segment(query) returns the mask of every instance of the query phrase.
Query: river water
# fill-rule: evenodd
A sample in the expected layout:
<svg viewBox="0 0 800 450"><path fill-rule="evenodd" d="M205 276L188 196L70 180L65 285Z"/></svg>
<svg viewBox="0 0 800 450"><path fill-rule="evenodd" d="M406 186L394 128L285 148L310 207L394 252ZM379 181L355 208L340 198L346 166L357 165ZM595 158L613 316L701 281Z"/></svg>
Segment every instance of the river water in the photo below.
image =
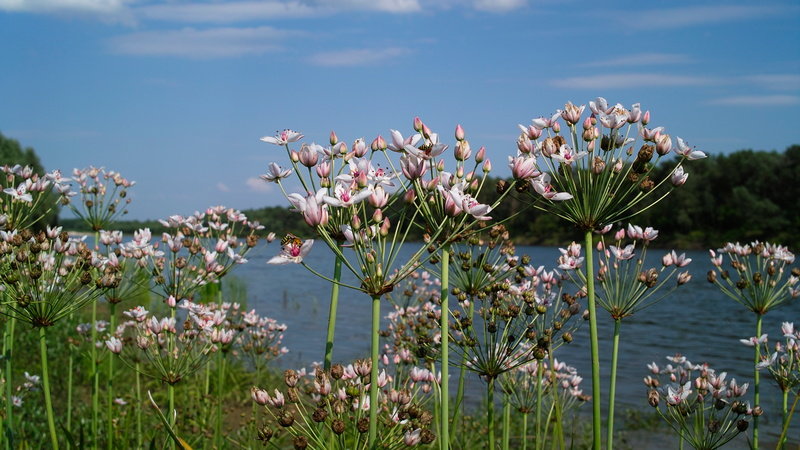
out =
<svg viewBox="0 0 800 450"><path fill-rule="evenodd" d="M662 367L667 363L666 356L680 353L696 364L707 362L719 372L725 371L739 382L753 382L753 349L738 342L755 334L755 315L723 294L713 284L706 282L706 274L712 267L706 251L693 251L686 254L694 260L687 268L694 277L690 282L650 308L624 320L622 324L617 391L617 412L629 408L649 414L652 409L647 405L646 389L641 379L648 374L647 364L654 361ZM232 273L247 286L248 306L287 325L284 344L290 351L276 363L283 368L298 368L323 359L328 313L330 283L310 273L300 265L270 266L265 262L279 250L279 242L259 247L249 254L249 263L237 267ZM345 363L369 354L371 311L370 299L366 294L341 288L333 361ZM591 395L591 384L588 329L588 324L579 328L572 343L559 348L555 357L575 367L584 378L583 392ZM774 438L780 433L780 394L773 381L762 373L762 403L765 413L761 420L763 433ZM598 307L603 404L607 403L608 378L610 367L613 321L606 312ZM781 322L788 321L800 326L800 301L795 300L764 315L763 332L769 334L772 342L780 337ZM317 242L305 261L323 275L332 275L333 253L321 242ZM529 247L519 246L517 255L530 254L534 266L555 267L559 251L553 247ZM476 375L470 373L466 401L475 407L483 397L483 384ZM800 419L796 418L789 436L800 436ZM459 371L451 369L451 392L455 391ZM651 249L654 266L664 252ZM417 246L410 244L402 250L410 254ZM384 315L391 308L387 302L383 304ZM344 281L355 281L345 273ZM752 399L752 385L746 398ZM590 406L586 405L583 412L590 412Z"/></svg>

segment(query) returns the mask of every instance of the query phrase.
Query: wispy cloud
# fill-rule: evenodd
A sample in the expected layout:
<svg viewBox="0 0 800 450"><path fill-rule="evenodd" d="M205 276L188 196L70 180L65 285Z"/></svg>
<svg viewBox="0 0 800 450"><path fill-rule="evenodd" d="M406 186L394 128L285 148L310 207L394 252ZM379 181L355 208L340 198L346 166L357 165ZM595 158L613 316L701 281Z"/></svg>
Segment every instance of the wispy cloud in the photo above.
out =
<svg viewBox="0 0 800 450"><path fill-rule="evenodd" d="M796 105L800 104L800 96L792 95L753 95L749 96L734 96L715 99L708 102L708 104L715 105L740 106L783 106Z"/></svg>
<svg viewBox="0 0 800 450"><path fill-rule="evenodd" d="M761 75L757 75L746 77L747 80L760 85L765 88L776 90L800 90L800 75L794 74L765 74Z"/></svg>
<svg viewBox="0 0 800 450"><path fill-rule="evenodd" d="M471 5L477 10L498 13L504 13L521 8L527 5L527 0L474 0Z"/></svg>
<svg viewBox="0 0 800 450"><path fill-rule="evenodd" d="M662 87L675 86L699 86L711 84L717 81L713 78L681 75L658 74L652 73L624 73L620 74L607 74L571 77L551 81L551 85L562 88L583 89L604 89L627 88Z"/></svg>
<svg viewBox="0 0 800 450"><path fill-rule="evenodd" d="M221 192L225 192L226 193L231 191L230 187L229 187L225 184L223 182L219 182L216 184L216 188Z"/></svg>
<svg viewBox="0 0 800 450"><path fill-rule="evenodd" d="M154 56L173 56L204 59L209 58L234 57L249 54L258 54L274 51L281 49L280 43L285 37L301 34L295 31L281 30L272 27L264 26L253 28L219 28L200 30L192 28L186 28L178 30L152 31L139 32L115 37L109 41L110 48L114 53Z"/></svg>
<svg viewBox="0 0 800 450"><path fill-rule="evenodd" d="M410 49L397 47L392 47L383 49L348 49L344 50L318 53L313 55L309 58L309 62L314 65L332 67L360 66L382 62L412 53Z"/></svg>
<svg viewBox="0 0 800 450"><path fill-rule="evenodd" d="M245 184L250 191L262 193L270 192L272 189L272 185L257 177L250 177L245 180Z"/></svg>
<svg viewBox="0 0 800 450"><path fill-rule="evenodd" d="M625 56L614 57L607 59L590 62L580 65L586 67L612 67L629 66L652 65L681 64L690 63L693 61L688 55L682 54L660 53L639 53Z"/></svg>
<svg viewBox="0 0 800 450"><path fill-rule="evenodd" d="M791 11L797 12L797 7L782 7L759 4L757 5L700 5L674 8L658 9L626 13L615 15L619 21L629 27L647 30L680 28L729 22L751 20L785 13Z"/></svg>
<svg viewBox="0 0 800 450"><path fill-rule="evenodd" d="M62 14L84 15L98 17L106 21L133 23L133 16L128 7L129 0L0 0L0 11L27 13Z"/></svg>

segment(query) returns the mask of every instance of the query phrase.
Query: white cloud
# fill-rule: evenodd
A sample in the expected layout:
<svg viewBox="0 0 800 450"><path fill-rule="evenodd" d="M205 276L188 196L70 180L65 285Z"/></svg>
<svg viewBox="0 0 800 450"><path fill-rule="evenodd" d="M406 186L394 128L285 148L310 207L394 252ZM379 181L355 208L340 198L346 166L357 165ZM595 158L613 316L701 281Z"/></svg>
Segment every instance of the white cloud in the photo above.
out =
<svg viewBox="0 0 800 450"><path fill-rule="evenodd" d="M253 28L217 28L201 30L190 28L186 28L179 30L149 31L133 33L116 37L109 41L111 50L116 53L139 55L166 56L176 56L194 58L208 58L233 57L248 54L259 54L281 49L279 42L288 36L301 34L297 32L277 29L268 26Z"/></svg>
<svg viewBox="0 0 800 450"><path fill-rule="evenodd" d="M527 6L527 0L473 0L472 6L477 10L498 13L504 13Z"/></svg>
<svg viewBox="0 0 800 450"><path fill-rule="evenodd" d="M750 96L735 96L716 99L710 101L707 103L714 105L743 106L783 106L796 105L800 104L800 96L790 95L754 95Z"/></svg>
<svg viewBox="0 0 800 450"><path fill-rule="evenodd" d="M702 5L663 9L656 9L622 14L617 16L624 25L633 28L650 30L679 28L736 21L748 21L763 17L785 13L790 8L783 8L759 4L750 6L742 5L712 5L706 6Z"/></svg>
<svg viewBox="0 0 800 450"><path fill-rule="evenodd" d="M765 88L777 90L800 90L800 75L794 74L766 74L762 75L757 75L746 77L747 80L760 85Z"/></svg>
<svg viewBox="0 0 800 450"><path fill-rule="evenodd" d="M270 19L278 19L302 17L313 15L317 13L315 9L298 1L281 2L277 1L240 1L236 2L194 3L170 3L151 5L136 9L143 18L169 21L203 23L224 23Z"/></svg>
<svg viewBox="0 0 800 450"><path fill-rule="evenodd" d="M51 14L70 14L96 16L106 21L134 23L133 16L127 5L131 0L0 0L0 11Z"/></svg>
<svg viewBox="0 0 800 450"><path fill-rule="evenodd" d="M683 54L657 53L640 53L625 56L621 56L587 63L581 65L587 67L626 66L649 65L676 64L682 64L692 62L691 58Z"/></svg>
<svg viewBox="0 0 800 450"><path fill-rule="evenodd" d="M245 184L250 191L262 193L272 192L272 185L257 177L250 177L245 180Z"/></svg>
<svg viewBox="0 0 800 450"><path fill-rule="evenodd" d="M380 63L398 57L412 53L410 49L395 47L381 49L351 49L336 51L318 53L313 55L309 58L309 62L315 65L331 67L360 66Z"/></svg>
<svg viewBox="0 0 800 450"><path fill-rule="evenodd" d="M224 192L230 192L231 190L227 185L221 182L216 183L216 187L219 191Z"/></svg>
<svg viewBox="0 0 800 450"><path fill-rule="evenodd" d="M627 88L682 86L699 86L711 84L718 81L712 78L680 75L675 75L648 73L624 73L620 74L608 74L570 77L551 81L552 86L563 88L588 89L604 89Z"/></svg>

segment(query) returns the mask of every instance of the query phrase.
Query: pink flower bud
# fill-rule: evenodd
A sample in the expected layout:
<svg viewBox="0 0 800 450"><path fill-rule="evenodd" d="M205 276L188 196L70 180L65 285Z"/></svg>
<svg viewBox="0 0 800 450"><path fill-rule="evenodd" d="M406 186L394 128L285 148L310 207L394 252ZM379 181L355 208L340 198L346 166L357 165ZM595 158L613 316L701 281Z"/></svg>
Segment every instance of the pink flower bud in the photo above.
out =
<svg viewBox="0 0 800 450"><path fill-rule="evenodd" d="M353 230L357 230L361 228L361 220L357 214L354 214L351 220L351 226Z"/></svg>
<svg viewBox="0 0 800 450"><path fill-rule="evenodd" d="M325 178L329 176L330 174L331 169L331 165L329 161L323 161L323 162L317 165L316 167L316 171L317 175L321 178Z"/></svg>
<svg viewBox="0 0 800 450"><path fill-rule="evenodd" d="M277 237L276 233L272 232L270 232L269 234L268 232L267 239L266 237L268 243L269 243L273 242L276 238Z"/></svg>
<svg viewBox="0 0 800 450"><path fill-rule="evenodd" d="M370 148L374 151L381 151L386 149L387 148L387 144L383 137L379 135L372 143Z"/></svg>
<svg viewBox="0 0 800 450"><path fill-rule="evenodd" d="M615 240L619 241L625 238L625 230L626 229L622 228L616 232L614 237L615 239Z"/></svg>
<svg viewBox="0 0 800 450"><path fill-rule="evenodd" d="M643 115L641 121L642 125L647 126L650 121L650 112L648 109Z"/></svg>
<svg viewBox="0 0 800 450"><path fill-rule="evenodd" d="M460 179L464 177L464 170L463 166L461 166L457 168L456 172L456 176L459 180Z"/></svg>
<svg viewBox="0 0 800 450"><path fill-rule="evenodd" d="M367 148L363 138L359 138L354 142L353 147L353 152L355 156L360 158L364 156L367 152Z"/></svg>
<svg viewBox="0 0 800 450"><path fill-rule="evenodd" d="M332 146L336 145L338 142L338 138L335 132L331 130L330 134L329 141Z"/></svg>
<svg viewBox="0 0 800 450"><path fill-rule="evenodd" d="M422 127L422 133L423 135L427 140L428 138L429 140L433 133L431 129L426 125L423 122Z"/></svg>
<svg viewBox="0 0 800 450"><path fill-rule="evenodd" d="M413 121L413 129L418 132L421 132L423 128L423 124L420 118L419 117L415 117Z"/></svg>
<svg viewBox="0 0 800 450"><path fill-rule="evenodd" d="M372 220L376 223L380 223L383 219L382 210L379 208L375 210L372 216Z"/></svg>
<svg viewBox="0 0 800 450"><path fill-rule="evenodd" d="M454 153L456 160L461 161L467 160L471 155L471 149L468 141L464 140L460 140L456 145Z"/></svg>
<svg viewBox="0 0 800 450"><path fill-rule="evenodd" d="M475 159L475 163L480 164L485 158L485 156L486 150L484 146L481 146L476 154Z"/></svg>
<svg viewBox="0 0 800 450"><path fill-rule="evenodd" d="M555 133L559 133L560 131L560 124L559 122L555 122L552 124L552 128Z"/></svg>
<svg viewBox="0 0 800 450"><path fill-rule="evenodd" d="M483 170L485 173L489 173L492 169L491 161L490 159L486 159L483 165Z"/></svg>
<svg viewBox="0 0 800 450"><path fill-rule="evenodd" d="M297 151L293 150L290 153L290 157L291 161L296 163L299 162L300 159L299 154Z"/></svg>
<svg viewBox="0 0 800 450"><path fill-rule="evenodd" d="M416 197L416 193L414 189L409 189L404 195L404 201L408 203L412 203L415 201Z"/></svg>
<svg viewBox="0 0 800 450"><path fill-rule="evenodd" d="M174 308L176 307L177 302L175 297L171 295L165 300L165 301L168 306Z"/></svg>
<svg viewBox="0 0 800 450"><path fill-rule="evenodd" d="M390 221L388 217L387 217L385 218L384 218L383 222L380 228L380 232L383 237L384 237L388 236L390 229Z"/></svg>
<svg viewBox="0 0 800 450"><path fill-rule="evenodd" d="M444 171L445 165L444 160L439 160L437 164L437 170L440 172Z"/></svg>
<svg viewBox="0 0 800 450"><path fill-rule="evenodd" d="M251 396L254 401L258 404L263 406L270 402L270 397L267 391L253 387L251 389Z"/></svg>
<svg viewBox="0 0 800 450"><path fill-rule="evenodd" d="M465 140L465 132L463 128L459 123L456 127L455 132L455 136L456 140L461 141Z"/></svg>

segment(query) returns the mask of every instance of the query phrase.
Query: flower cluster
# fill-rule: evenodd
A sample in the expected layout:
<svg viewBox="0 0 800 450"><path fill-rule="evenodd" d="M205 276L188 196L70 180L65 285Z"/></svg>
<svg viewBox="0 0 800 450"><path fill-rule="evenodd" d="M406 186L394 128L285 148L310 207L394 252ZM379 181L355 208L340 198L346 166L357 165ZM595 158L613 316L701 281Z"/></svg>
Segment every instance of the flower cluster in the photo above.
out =
<svg viewBox="0 0 800 450"><path fill-rule="evenodd" d="M126 207L132 201L128 196L128 189L136 183L125 178L117 172L91 166L83 169L74 169L72 179L78 186L77 192L80 202L76 205L75 201L68 202L74 213L91 227L95 232L108 228L108 226L127 213ZM68 197L64 196L66 204ZM75 195L74 191L69 193Z"/></svg>
<svg viewBox="0 0 800 450"><path fill-rule="evenodd" d="M554 406L554 402L558 401L563 413L576 408L591 398L584 394L580 386L583 378L579 376L576 369L554 358L551 365L547 360L540 361L534 360L518 367L514 370L506 372L499 379L504 392L508 394L511 405L525 415L535 411L540 400L542 401L541 407L546 411L550 411Z"/></svg>
<svg viewBox="0 0 800 450"><path fill-rule="evenodd" d="M328 371L317 368L312 372L287 370L284 375L285 390L275 389L271 391L255 387L251 389L252 398L258 404L264 406L270 421L258 431L258 439L268 441L282 429L292 435L295 448L328 448L341 449L362 448L366 443L369 420L370 399L369 392L371 368L371 360L359 360L347 366L336 364ZM377 401L379 406L377 443L380 448L395 449L431 443L436 439L431 429L434 416L424 408L420 398L423 389L430 391L430 375L423 369L413 368L414 377L405 386L398 386L394 379L383 370L375 381L380 389Z"/></svg>
<svg viewBox="0 0 800 450"><path fill-rule="evenodd" d="M748 383L738 384L735 378L727 379L727 372L718 373L707 364L694 365L681 354L667 357L670 363L661 368L654 362L648 365L651 374L644 378L644 382L648 389L648 403L657 410L659 415L695 449L715 449L722 446L749 427L749 417L756 417L762 414L760 406L750 407L749 403L743 400L748 388Z"/></svg>
<svg viewBox="0 0 800 450"><path fill-rule="evenodd" d="M245 255L259 242L255 232L264 229L259 223L248 220L245 215L234 209L217 206L187 217L175 215L159 222L172 231L162 234L161 243L163 247L159 250L159 243L151 243L152 237L149 229L138 230L131 241L121 245L122 255L140 260L139 264L154 274L154 282L166 299L167 304L174 308L180 300L191 298L194 291L205 284L219 280L236 265L246 263ZM243 240L239 234L245 234Z"/></svg>
<svg viewBox="0 0 800 450"><path fill-rule="evenodd" d="M782 392L794 392L800 385L800 330L795 329L794 323L783 322L781 328L783 342L777 341L771 351L765 336L741 341L747 345L763 345L762 359L757 365L758 370L767 370Z"/></svg>
<svg viewBox="0 0 800 450"><path fill-rule="evenodd" d="M27 229L0 232L0 284L8 301L3 313L30 324L35 327L47 327L92 301L106 288L112 287L111 278L99 277L93 263L103 257L91 251L83 241L71 238L59 228L49 228L45 231L34 233Z"/></svg>
<svg viewBox="0 0 800 450"><path fill-rule="evenodd" d="M441 292L441 281L426 271L416 271L388 297L395 309L387 315L388 323L387 330L381 334L389 341L384 348L385 354L390 356L395 364L410 366L420 364L426 365L437 358L441 341L439 322L441 311L438 305Z"/></svg>
<svg viewBox="0 0 800 450"><path fill-rule="evenodd" d="M148 362L139 369L146 376L174 385L193 373L205 364L210 354L218 350L224 340L221 326L225 321L225 314L218 311L212 311L204 306L185 301L179 306L187 311L186 319L179 328L177 319L173 317L159 318L140 306L124 312L129 321L121 327L122 333L116 332L105 343L109 350L122 356L124 361L132 366L129 361L144 361ZM123 333L130 328L131 333Z"/></svg>
<svg viewBox="0 0 800 450"><path fill-rule="evenodd" d="M800 268L789 269L788 266L794 263L795 257L786 247L780 245L756 241L749 244L729 243L716 251L710 250L711 261L715 269L708 272L708 281L716 284L724 293L756 314L762 315L793 298L800 296L800 288L797 284L800 277ZM737 277L733 278L729 269L725 268L725 259Z"/></svg>
<svg viewBox="0 0 800 450"><path fill-rule="evenodd" d="M63 178L60 171L56 170L42 175L35 173L31 166L13 165L15 166L3 165L0 169L0 185L5 195L0 195L0 229L9 230L29 228L41 220L56 205L48 203L53 188L59 194L66 198L73 194L70 190L69 179Z"/></svg>
<svg viewBox="0 0 800 450"><path fill-rule="evenodd" d="M682 165L684 161L704 158L705 154L689 146L679 137L674 148L671 136L661 127L649 128L650 111L643 112L638 102L629 109L620 104L612 105L600 97L589 103L590 116L583 117L585 105L577 106L570 102L550 116L533 119L530 126L519 125L521 132L517 142L517 155L509 158L510 169L520 191L532 188L537 200L542 197L546 202L541 208L550 210L584 230L599 230L607 225L630 218L638 210L646 209L667 194L663 191L683 184L688 176ZM654 179L654 169L670 152L680 157L676 165L661 179ZM562 134L562 123L567 126Z"/></svg>

